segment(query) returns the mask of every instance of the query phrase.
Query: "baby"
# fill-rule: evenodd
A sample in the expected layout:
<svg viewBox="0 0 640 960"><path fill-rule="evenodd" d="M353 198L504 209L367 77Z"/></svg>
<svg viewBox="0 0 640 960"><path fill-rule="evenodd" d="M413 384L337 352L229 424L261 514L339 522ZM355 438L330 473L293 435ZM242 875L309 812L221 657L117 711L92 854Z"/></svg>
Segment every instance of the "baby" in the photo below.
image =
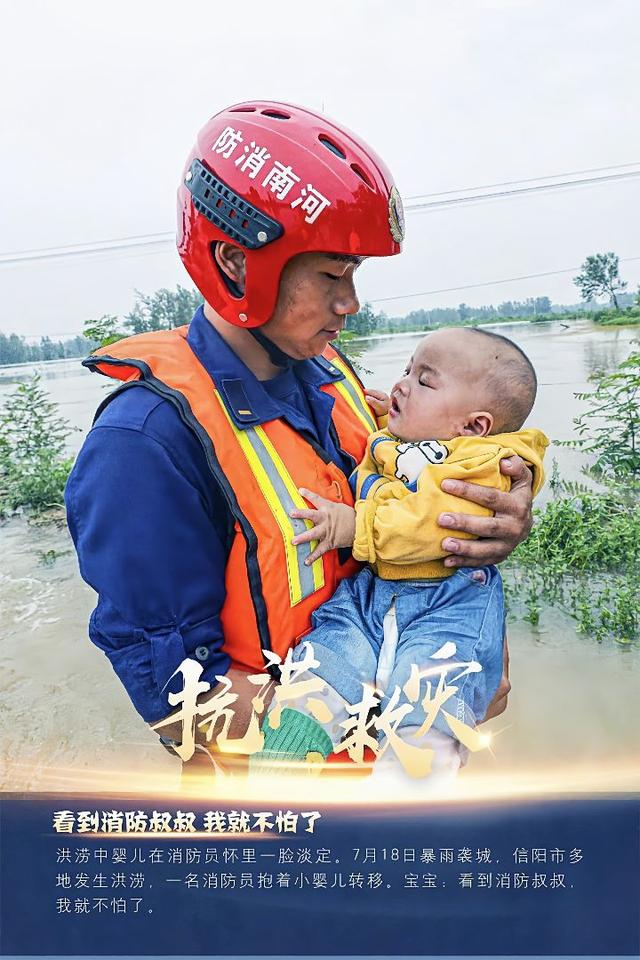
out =
<svg viewBox="0 0 640 960"><path fill-rule="evenodd" d="M459 479L508 491L511 480L500 472L500 460L517 453L532 468L534 496L545 480L541 461L549 441L538 429L521 429L534 404L537 384L534 368L519 347L503 336L472 328L447 328L428 335L419 344L404 373L380 406L388 409L388 426L369 437L365 458L351 476L356 508L320 501L310 490L301 492L320 508L292 513L314 524L293 542L319 541L310 560L353 539L353 557L368 564L357 576L342 581L333 597L313 614L313 628L293 652L293 659L311 666L303 678L318 677L327 684L322 699L332 715L331 721L319 723L317 708L307 707L304 698L285 703L277 724L264 723L265 743L259 761L325 758L341 744L350 715L346 706L360 703L367 685L379 690L382 712L396 691L396 704L410 703L393 732L394 750L382 738L378 746L384 762L393 764L399 742L432 750L432 772L456 772L465 753L452 728L461 722L472 728L483 719L502 676L505 620L501 578L495 566L455 569L446 565L442 541L448 532L436 523L442 513L461 510L460 500L440 489L443 479ZM453 689L441 707L456 720L451 725L440 709L425 736L424 696L427 680L435 692L441 674ZM489 516L490 510L465 500L464 512ZM304 641L311 642L314 662L309 664L310 651ZM413 697L397 696L401 692L413 691Z"/></svg>

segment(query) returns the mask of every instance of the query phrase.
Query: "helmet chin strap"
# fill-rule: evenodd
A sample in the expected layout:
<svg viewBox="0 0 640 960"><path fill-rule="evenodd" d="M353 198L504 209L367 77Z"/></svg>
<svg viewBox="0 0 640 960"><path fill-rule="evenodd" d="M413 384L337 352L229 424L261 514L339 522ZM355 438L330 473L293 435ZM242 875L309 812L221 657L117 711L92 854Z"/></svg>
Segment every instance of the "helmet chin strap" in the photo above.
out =
<svg viewBox="0 0 640 960"><path fill-rule="evenodd" d="M249 328L249 332L267 353L270 359L273 364L286 370L303 361L301 361L288 355L275 344L258 328Z"/></svg>
<svg viewBox="0 0 640 960"><path fill-rule="evenodd" d="M248 331L266 352L273 364L286 370L291 368L300 361L288 355L278 347L258 328L249 328ZM243 296L244 289L225 272L221 270L216 261L216 265L225 284L233 296L238 298Z"/></svg>

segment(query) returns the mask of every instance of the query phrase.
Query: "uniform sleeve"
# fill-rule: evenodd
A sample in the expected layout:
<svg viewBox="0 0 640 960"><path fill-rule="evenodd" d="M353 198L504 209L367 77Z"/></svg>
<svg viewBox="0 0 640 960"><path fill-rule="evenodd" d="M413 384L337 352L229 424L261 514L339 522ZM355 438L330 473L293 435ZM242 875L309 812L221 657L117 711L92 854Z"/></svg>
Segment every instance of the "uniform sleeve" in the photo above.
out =
<svg viewBox="0 0 640 960"><path fill-rule="evenodd" d="M98 594L98 604L90 620L90 638L106 654L139 713L148 722L154 722L169 714L168 692L182 688L180 676L167 683L183 659L194 656L203 665L202 679L214 684L216 674L225 673L229 668L219 616L225 595L224 578L228 549L220 534L221 524L214 522L202 490L187 477L171 451L155 439L137 430L101 425L99 421L87 438L69 478L65 494L70 529L76 548L82 577Z"/></svg>
<svg viewBox="0 0 640 960"><path fill-rule="evenodd" d="M368 437L364 458L351 475L350 483L355 500L365 499L382 485L389 482L387 478L383 477L379 471L379 467L371 452L371 445L383 434L375 433Z"/></svg>
<svg viewBox="0 0 640 960"><path fill-rule="evenodd" d="M456 461L451 458L441 464L425 466L418 478L417 489L414 493L401 481L381 479L381 483L373 482L368 491L363 484L361 497L356 503L356 534L352 553L357 560L374 563L378 560L401 564L411 564L444 558L449 554L441 546L443 538L450 535L460 538L474 538L465 532L448 530L438 525L437 518L443 512L463 512L477 516L491 516L492 512L486 508L444 492L440 486L443 479L459 479L506 491L510 490L510 479L500 472L500 460L513 454L509 449L495 448L490 452Z"/></svg>

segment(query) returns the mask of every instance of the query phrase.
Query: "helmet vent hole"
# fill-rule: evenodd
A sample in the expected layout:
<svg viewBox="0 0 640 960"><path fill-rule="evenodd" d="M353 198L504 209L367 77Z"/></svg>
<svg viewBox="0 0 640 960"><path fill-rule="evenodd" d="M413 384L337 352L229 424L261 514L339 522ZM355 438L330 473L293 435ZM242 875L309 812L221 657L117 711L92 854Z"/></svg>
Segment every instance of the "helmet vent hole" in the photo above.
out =
<svg viewBox="0 0 640 960"><path fill-rule="evenodd" d="M350 165L353 172L371 189L375 189L370 179L363 169L358 165L354 163Z"/></svg>
<svg viewBox="0 0 640 960"><path fill-rule="evenodd" d="M256 108L251 106L240 106L242 107L237 107L230 110L229 112L236 113L245 113L256 112Z"/></svg>
<svg viewBox="0 0 640 960"><path fill-rule="evenodd" d="M340 158L344 160L346 159L346 155L342 148L340 147L334 142L324 135L319 135L318 139L323 145L333 153Z"/></svg>
<svg viewBox="0 0 640 960"><path fill-rule="evenodd" d="M276 119L281 120L287 120L291 118L290 115L281 111L267 109L261 111L262 115Z"/></svg>

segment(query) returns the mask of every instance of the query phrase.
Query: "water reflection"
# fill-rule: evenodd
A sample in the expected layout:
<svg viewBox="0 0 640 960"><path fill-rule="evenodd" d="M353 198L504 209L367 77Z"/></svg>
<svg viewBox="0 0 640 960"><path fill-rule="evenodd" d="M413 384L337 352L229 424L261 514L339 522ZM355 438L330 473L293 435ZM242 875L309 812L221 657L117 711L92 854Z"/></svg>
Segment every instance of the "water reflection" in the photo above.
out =
<svg viewBox="0 0 640 960"><path fill-rule="evenodd" d="M584 346L584 365L590 376L602 371L606 373L612 372L617 366L628 354L628 341L617 339L613 341L587 341Z"/></svg>

